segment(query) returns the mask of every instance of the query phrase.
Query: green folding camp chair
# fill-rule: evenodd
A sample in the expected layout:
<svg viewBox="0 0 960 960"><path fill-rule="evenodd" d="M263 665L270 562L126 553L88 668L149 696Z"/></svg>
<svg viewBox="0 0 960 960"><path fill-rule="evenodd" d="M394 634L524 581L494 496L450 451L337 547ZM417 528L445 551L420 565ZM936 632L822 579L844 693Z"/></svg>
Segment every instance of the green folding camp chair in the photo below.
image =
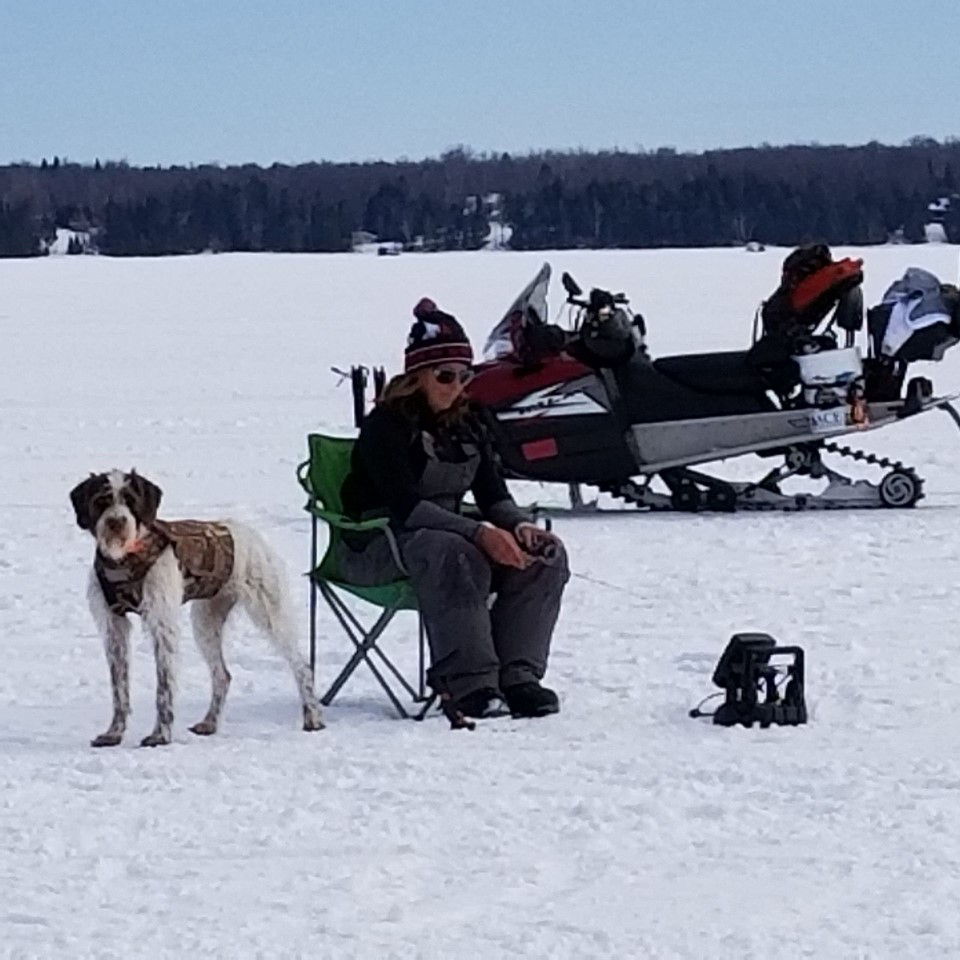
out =
<svg viewBox="0 0 960 960"><path fill-rule="evenodd" d="M349 471L353 439L311 434L308 438L309 458L297 467L298 480L309 497L305 507L312 517L310 567L310 665L315 672L317 636L317 592L323 597L354 645L353 654L321 699L324 707L331 703L362 661L366 663L402 718L423 719L435 699L426 690L425 633L414 592L408 580L401 579L383 586L361 586L349 583L338 568L335 549L342 532L382 530L384 536L391 536L386 518L355 522L343 516L340 490ZM411 684L381 649L379 642L396 614L401 610L418 611L418 674L415 685ZM346 604L341 594L350 594L380 608L381 612L373 624L366 630ZM398 682L413 703L423 705L413 713L406 708L390 683L381 666ZM320 520L328 525L329 539L325 555L318 561L318 528Z"/></svg>

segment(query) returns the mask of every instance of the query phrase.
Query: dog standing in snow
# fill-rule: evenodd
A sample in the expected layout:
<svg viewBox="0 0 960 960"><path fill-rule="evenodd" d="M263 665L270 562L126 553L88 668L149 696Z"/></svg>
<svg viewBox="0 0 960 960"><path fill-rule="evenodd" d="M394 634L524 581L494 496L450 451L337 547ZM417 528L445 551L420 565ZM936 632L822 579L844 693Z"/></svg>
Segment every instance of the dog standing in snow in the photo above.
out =
<svg viewBox="0 0 960 960"><path fill-rule="evenodd" d="M70 492L78 526L94 535L97 546L87 592L90 609L104 639L112 687L113 719L107 731L91 741L94 748L120 744L129 712L129 614L139 614L153 644L157 671L157 716L154 731L140 742L143 747L170 743L181 603L191 602L191 618L196 642L211 672L212 697L206 716L189 730L203 736L215 733L231 678L223 658L222 635L225 622L236 604L242 607L257 626L265 632L292 668L302 704L304 731L324 728L308 665L298 652L283 563L255 530L236 522L160 521L156 515L162 495L160 488L132 470L128 473L116 471L91 475Z"/></svg>

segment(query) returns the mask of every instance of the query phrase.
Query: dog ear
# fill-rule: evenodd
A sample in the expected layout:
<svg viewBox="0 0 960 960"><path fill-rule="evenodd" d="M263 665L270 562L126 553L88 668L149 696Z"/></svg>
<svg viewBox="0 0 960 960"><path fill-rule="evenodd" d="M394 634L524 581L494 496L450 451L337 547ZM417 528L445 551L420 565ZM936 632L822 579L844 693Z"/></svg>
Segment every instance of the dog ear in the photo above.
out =
<svg viewBox="0 0 960 960"><path fill-rule="evenodd" d="M142 524L147 525L155 520L163 494L161 488L144 477L138 474L135 469L131 469L127 481L138 505L137 520Z"/></svg>
<svg viewBox="0 0 960 960"><path fill-rule="evenodd" d="M91 530L93 526L90 505L96 490L102 485L104 475L91 473L89 477L77 485L70 493L70 498L75 512L77 525L84 530Z"/></svg>

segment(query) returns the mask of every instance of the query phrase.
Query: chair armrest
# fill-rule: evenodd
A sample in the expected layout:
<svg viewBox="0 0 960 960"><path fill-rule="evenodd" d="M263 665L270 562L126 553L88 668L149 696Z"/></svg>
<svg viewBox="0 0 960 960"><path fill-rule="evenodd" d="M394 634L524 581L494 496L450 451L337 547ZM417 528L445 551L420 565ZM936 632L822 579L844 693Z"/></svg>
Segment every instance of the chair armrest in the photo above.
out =
<svg viewBox="0 0 960 960"><path fill-rule="evenodd" d="M364 532L374 530L382 530L387 528L389 524L389 519L385 517L372 518L364 521L353 521L339 513L321 508L309 502L305 508L314 516L322 520L331 526L339 530L358 532Z"/></svg>
<svg viewBox="0 0 960 960"><path fill-rule="evenodd" d="M303 489L311 498L315 496L315 493L310 482L308 473L311 462L309 459L299 464L296 469L296 476L298 481Z"/></svg>

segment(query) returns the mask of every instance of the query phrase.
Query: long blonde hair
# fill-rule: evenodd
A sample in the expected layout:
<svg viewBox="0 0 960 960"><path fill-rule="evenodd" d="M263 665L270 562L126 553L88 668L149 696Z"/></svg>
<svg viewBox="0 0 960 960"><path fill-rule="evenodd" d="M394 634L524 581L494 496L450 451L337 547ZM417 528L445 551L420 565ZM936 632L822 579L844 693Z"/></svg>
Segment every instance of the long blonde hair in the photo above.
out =
<svg viewBox="0 0 960 960"><path fill-rule="evenodd" d="M420 370L396 375L389 380L385 386L377 401L382 404L391 405L413 396L421 390Z"/></svg>
<svg viewBox="0 0 960 960"><path fill-rule="evenodd" d="M415 419L417 400L423 400L422 378L431 368L422 368L418 370L399 374L390 379L377 401L378 404L393 408L409 419ZM437 414L437 420L441 425L448 426L460 423L464 420L470 408L470 403L464 390L451 407Z"/></svg>

